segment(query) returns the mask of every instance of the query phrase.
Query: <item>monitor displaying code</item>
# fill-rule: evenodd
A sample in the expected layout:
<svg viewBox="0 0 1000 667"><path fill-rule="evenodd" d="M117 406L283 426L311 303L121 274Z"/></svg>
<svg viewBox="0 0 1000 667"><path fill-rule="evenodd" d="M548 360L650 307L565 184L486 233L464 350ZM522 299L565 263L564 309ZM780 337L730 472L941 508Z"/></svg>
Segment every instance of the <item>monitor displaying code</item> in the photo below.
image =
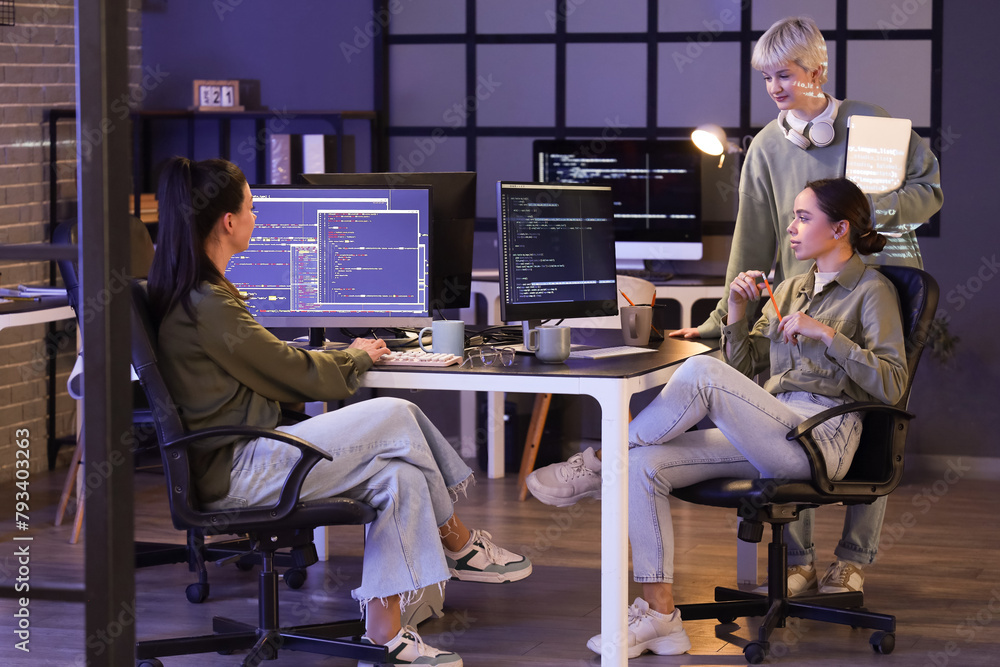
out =
<svg viewBox="0 0 1000 667"><path fill-rule="evenodd" d="M248 249L234 256L227 268L227 276L246 297L250 312L265 326L318 326L317 318L330 318L323 326L352 325L349 318L422 318L428 316L428 265L430 192L428 188L349 188L256 186L252 189L257 218Z"/></svg>

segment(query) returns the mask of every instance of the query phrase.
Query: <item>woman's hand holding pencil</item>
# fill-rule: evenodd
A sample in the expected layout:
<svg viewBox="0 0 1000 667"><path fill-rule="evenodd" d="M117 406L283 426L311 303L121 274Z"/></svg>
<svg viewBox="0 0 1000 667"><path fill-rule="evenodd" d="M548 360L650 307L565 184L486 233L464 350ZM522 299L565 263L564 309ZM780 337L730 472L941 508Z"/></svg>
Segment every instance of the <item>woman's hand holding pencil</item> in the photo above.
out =
<svg viewBox="0 0 1000 667"><path fill-rule="evenodd" d="M748 303L757 301L761 296L763 289L762 285L757 283L757 279L765 277L762 271L749 270L738 274L731 283L728 299L728 323L732 324L744 319Z"/></svg>

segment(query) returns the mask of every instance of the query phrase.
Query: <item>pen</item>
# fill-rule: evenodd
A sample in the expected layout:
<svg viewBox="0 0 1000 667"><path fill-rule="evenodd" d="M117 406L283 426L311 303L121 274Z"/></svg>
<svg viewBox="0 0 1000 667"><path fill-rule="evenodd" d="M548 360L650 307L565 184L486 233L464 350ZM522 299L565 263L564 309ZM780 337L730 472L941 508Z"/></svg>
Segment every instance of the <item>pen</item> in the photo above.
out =
<svg viewBox="0 0 1000 667"><path fill-rule="evenodd" d="M631 306L635 306L635 303L629 298L627 294L625 294L620 288L619 291L626 300Z"/></svg>
<svg viewBox="0 0 1000 667"><path fill-rule="evenodd" d="M779 322L783 321L782 320L782 316L779 310L772 291L766 276L762 276L767 290L769 294L771 302L775 309Z"/></svg>

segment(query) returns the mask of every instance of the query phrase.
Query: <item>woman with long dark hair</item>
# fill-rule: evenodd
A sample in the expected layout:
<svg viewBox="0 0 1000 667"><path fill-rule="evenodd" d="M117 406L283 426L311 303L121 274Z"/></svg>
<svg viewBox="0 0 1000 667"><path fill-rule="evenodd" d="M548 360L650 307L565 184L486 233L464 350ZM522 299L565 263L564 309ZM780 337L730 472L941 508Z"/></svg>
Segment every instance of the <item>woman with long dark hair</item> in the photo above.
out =
<svg viewBox="0 0 1000 667"><path fill-rule="evenodd" d="M419 589L451 579L498 583L522 579L532 572L529 560L495 545L486 531L468 529L454 513L453 503L471 480L472 472L417 406L396 398L369 399L292 425L280 426L280 402L331 401L349 397L359 386L359 376L388 351L382 340L356 339L346 350L316 351L291 347L255 322L236 289L224 276L231 257L247 248L255 224L251 190L238 166L223 160L192 161L174 157L161 176L159 241L147 286L157 327L163 374L188 429L233 425L278 428L301 437L334 456L312 468L301 489L302 501L343 495L374 505L378 516L367 528L362 583L352 594L366 612L367 640L390 647L390 664L462 665L459 655L427 646L413 628L400 626L400 608L416 601ZM201 505L208 509L273 504L299 454L292 447L267 439L246 440L223 436L192 447L192 472Z"/></svg>

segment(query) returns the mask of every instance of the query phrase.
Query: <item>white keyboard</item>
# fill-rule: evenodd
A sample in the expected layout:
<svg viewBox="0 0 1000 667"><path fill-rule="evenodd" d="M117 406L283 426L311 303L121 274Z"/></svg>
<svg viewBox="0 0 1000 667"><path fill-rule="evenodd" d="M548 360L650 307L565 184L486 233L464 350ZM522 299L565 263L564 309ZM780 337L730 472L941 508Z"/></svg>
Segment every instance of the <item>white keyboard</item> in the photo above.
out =
<svg viewBox="0 0 1000 667"><path fill-rule="evenodd" d="M643 347L622 345L610 347L575 350L570 352L570 358L585 359L596 359L619 356L654 352L655 350Z"/></svg>
<svg viewBox="0 0 1000 667"><path fill-rule="evenodd" d="M443 367L461 363L463 358L451 354L426 352L419 349L412 349L403 351L393 351L382 357L375 363L375 367L386 366L435 367Z"/></svg>

